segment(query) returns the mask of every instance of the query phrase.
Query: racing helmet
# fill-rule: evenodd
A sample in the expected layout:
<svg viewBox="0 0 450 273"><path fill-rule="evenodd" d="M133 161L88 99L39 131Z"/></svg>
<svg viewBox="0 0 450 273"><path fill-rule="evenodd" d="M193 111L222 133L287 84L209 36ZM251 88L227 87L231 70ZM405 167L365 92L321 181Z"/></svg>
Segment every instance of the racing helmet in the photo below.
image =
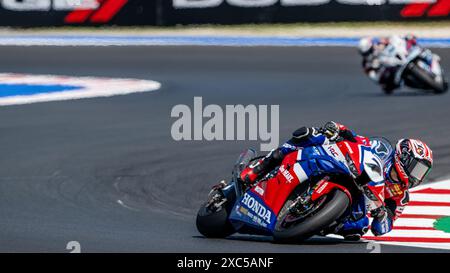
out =
<svg viewBox="0 0 450 273"><path fill-rule="evenodd" d="M409 139L402 139L397 142L395 151L394 164L399 180L409 188L418 186L425 178L432 169L433 161L432 150L423 142L419 140Z"/></svg>
<svg viewBox="0 0 450 273"><path fill-rule="evenodd" d="M364 38L363 38L359 41L358 50L361 55L366 56L372 52L374 43L372 38L368 37Z"/></svg>
<svg viewBox="0 0 450 273"><path fill-rule="evenodd" d="M407 34L404 38L407 44L407 46L408 50L414 46L418 45L417 44L417 40L416 36L415 36L412 34Z"/></svg>
<svg viewBox="0 0 450 273"><path fill-rule="evenodd" d="M414 44L418 43L417 42L417 37L413 34L409 34L405 35L405 40Z"/></svg>

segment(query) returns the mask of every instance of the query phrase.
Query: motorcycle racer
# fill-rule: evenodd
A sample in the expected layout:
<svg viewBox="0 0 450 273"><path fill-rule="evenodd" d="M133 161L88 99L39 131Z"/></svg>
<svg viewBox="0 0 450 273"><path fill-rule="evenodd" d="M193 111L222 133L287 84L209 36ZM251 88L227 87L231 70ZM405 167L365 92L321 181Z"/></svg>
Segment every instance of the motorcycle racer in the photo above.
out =
<svg viewBox="0 0 450 273"><path fill-rule="evenodd" d="M394 82L394 80L396 69L396 61L391 58L388 58L380 55L389 44L392 39L404 39L407 45L407 49L410 50L413 46L417 46L417 38L413 35L407 35L403 37L395 36L378 38L372 37L366 37L361 39L358 46L359 53L362 55L363 59L362 65L365 73L375 82L381 85L381 86L385 92L389 93L398 87Z"/></svg>
<svg viewBox="0 0 450 273"><path fill-rule="evenodd" d="M410 139L401 139L397 143L394 151L381 147L377 141L371 142L372 152L380 157L383 162L384 182L380 185L373 185L381 187L382 196L384 196L383 205L371 209L370 214L373 218L371 225L371 230L374 235L379 236L387 233L392 230L394 221L401 215L409 200L408 189L419 185L425 178L431 169L433 161L431 149L424 143L418 140ZM345 140L354 142L365 138L356 134L345 126L330 120L321 128L311 127L313 128L303 127L294 132L291 139L278 148L272 151L264 158L257 163L248 167L241 172L240 178L246 185L251 185L279 165L287 154L307 147L331 144ZM353 201L352 211L348 217L330 233L338 234L349 240L358 240L368 231L369 221L367 210L367 201L363 196L358 200Z"/></svg>

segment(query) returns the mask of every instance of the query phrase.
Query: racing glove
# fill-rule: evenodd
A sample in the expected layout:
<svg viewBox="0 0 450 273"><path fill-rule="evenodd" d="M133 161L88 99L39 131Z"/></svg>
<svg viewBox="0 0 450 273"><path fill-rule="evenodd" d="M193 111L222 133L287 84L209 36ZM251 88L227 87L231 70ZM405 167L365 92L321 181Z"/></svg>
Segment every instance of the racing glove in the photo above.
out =
<svg viewBox="0 0 450 273"><path fill-rule="evenodd" d="M322 128L322 133L331 141L335 141L348 140L354 142L356 142L352 131L350 130L345 126L341 124L337 123L333 121L328 121Z"/></svg>
<svg viewBox="0 0 450 273"><path fill-rule="evenodd" d="M337 123L333 121L329 121L322 127L322 131L323 133L329 140L334 141L338 138L340 130L340 124Z"/></svg>

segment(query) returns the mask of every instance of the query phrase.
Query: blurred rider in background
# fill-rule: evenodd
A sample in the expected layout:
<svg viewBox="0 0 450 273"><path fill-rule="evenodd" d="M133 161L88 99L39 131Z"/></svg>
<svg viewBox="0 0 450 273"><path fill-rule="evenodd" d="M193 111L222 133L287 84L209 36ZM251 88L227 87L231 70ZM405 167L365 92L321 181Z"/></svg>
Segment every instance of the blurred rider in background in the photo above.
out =
<svg viewBox="0 0 450 273"><path fill-rule="evenodd" d="M394 37L403 39L406 41L407 49L408 50L417 45L417 38L413 35L407 35L403 37L395 36L378 38L374 37L366 37L361 39L358 46L359 53L362 55L363 59L362 65L365 72L372 80L381 85L381 86L386 93L390 93L398 87L394 81L396 69L397 69L395 61L390 58L380 56L382 51L389 45L390 41Z"/></svg>

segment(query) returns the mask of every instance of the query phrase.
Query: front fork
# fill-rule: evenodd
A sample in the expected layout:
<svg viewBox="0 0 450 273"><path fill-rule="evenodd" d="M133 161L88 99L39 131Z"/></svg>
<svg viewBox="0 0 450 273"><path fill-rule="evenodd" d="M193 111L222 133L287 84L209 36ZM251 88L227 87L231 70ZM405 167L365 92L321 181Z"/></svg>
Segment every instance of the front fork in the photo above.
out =
<svg viewBox="0 0 450 273"><path fill-rule="evenodd" d="M223 180L220 183L212 187L211 191L209 192L208 199L206 207L214 211L220 211L224 206L227 202L233 206L237 196L236 191L236 184L232 182L228 184Z"/></svg>

